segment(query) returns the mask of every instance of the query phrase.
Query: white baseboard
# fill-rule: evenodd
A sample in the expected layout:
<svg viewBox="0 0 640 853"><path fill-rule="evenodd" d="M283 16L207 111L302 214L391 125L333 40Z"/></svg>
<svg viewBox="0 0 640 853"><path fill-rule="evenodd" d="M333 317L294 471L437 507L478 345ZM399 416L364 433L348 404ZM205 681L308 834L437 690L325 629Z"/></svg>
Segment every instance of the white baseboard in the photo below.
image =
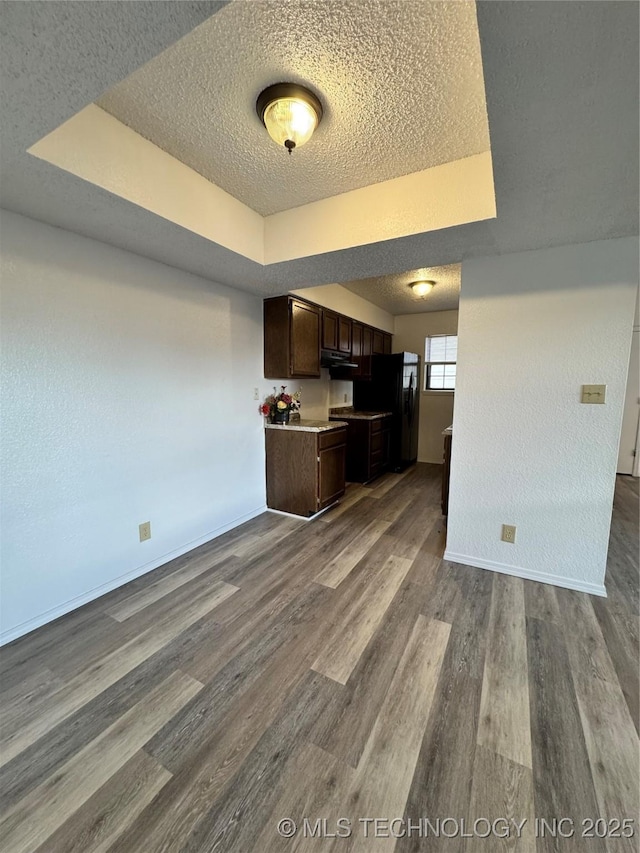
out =
<svg viewBox="0 0 640 853"><path fill-rule="evenodd" d="M583 592L602 597L608 597L604 584L595 584L562 576L553 575L506 564L499 563L452 552L445 550L444 559L448 561L464 565L488 570L525 579Z"/></svg>
<svg viewBox="0 0 640 853"><path fill-rule="evenodd" d="M339 501L335 501L335 502L310 516L303 516L288 512L276 510L277 509L267 508L268 512L301 521L308 522L315 520L339 503Z"/></svg>
<svg viewBox="0 0 640 853"><path fill-rule="evenodd" d="M127 583L216 538L226 532L265 512L267 508L265 505L259 508L241 516L226 524L150 562L129 571L105 583L67 601L51 609L6 631L0 633L0 647L74 610Z"/></svg>

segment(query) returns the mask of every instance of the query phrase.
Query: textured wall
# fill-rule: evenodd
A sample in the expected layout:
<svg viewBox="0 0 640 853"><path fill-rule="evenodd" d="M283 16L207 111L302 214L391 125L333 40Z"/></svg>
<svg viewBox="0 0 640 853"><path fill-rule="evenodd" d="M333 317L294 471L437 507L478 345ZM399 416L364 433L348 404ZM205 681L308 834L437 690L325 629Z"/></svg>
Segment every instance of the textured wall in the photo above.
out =
<svg viewBox="0 0 640 853"><path fill-rule="evenodd" d="M353 404L353 381L331 380L328 369L321 369L321 378L315 379L294 380L290 379L272 380L261 380L261 398L273 392L274 385L279 392L281 384L285 386L289 393L299 390L301 393L301 405L300 414L302 418L316 420L327 420L329 408Z"/></svg>
<svg viewBox="0 0 640 853"><path fill-rule="evenodd" d="M453 422L454 395L452 392L420 392L420 408L418 461L442 464L444 442L442 431ZM419 353L421 360L420 388L424 388L424 367L425 339L427 335L448 334L456 334L458 322L458 311L451 310L402 315L395 318L395 334L393 344L394 352L408 351Z"/></svg>
<svg viewBox="0 0 640 853"><path fill-rule="evenodd" d="M459 323L458 381L455 402L452 470L446 558L454 561L508 572L594 592L603 591L616 462L628 363L638 266L638 238L625 238L463 262ZM580 404L581 384L606 383L606 405ZM500 542L502 522L518 526L516 545Z"/></svg>
<svg viewBox="0 0 640 853"><path fill-rule="evenodd" d="M2 220L2 278L3 414L2 447L2 631L5 638L24 632L223 531L264 508L265 501L263 428L252 392L262 381L262 306L256 297L205 281L141 257L3 211ZM138 543L138 523L151 520L152 540Z"/></svg>

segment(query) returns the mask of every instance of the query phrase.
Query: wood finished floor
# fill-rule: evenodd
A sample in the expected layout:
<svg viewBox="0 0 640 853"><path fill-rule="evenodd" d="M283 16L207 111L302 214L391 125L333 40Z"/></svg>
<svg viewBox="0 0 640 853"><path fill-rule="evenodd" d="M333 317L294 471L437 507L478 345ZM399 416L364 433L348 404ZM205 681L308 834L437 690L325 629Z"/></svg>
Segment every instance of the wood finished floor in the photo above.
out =
<svg viewBox="0 0 640 853"><path fill-rule="evenodd" d="M443 562L444 531L439 509L439 466L419 465L402 475L387 475L368 487L352 486L340 505L310 524L268 513L3 649L1 655L2 692L0 845L6 853L93 853L327 850L441 851L600 851L622 853L638 850L638 824L633 838L582 839L582 819L638 818L638 482L618 477L607 578L608 600ZM424 838L424 827L403 838L365 837L363 818L440 819L450 837ZM326 818L329 832L338 818L349 818L354 831L349 838L279 837L276 823L287 816L296 820ZM469 830L477 818L527 820L520 838L479 837ZM535 838L533 818L573 818L577 830L574 838Z"/></svg>

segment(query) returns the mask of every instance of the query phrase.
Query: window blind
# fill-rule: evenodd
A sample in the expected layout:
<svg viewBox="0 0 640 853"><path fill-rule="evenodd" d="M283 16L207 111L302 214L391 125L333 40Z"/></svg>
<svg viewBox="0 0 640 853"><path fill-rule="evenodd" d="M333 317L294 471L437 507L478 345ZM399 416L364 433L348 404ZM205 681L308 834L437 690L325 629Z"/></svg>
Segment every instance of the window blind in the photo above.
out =
<svg viewBox="0 0 640 853"><path fill-rule="evenodd" d="M445 363L455 363L457 360L457 335L440 335L428 337L426 340L425 362Z"/></svg>

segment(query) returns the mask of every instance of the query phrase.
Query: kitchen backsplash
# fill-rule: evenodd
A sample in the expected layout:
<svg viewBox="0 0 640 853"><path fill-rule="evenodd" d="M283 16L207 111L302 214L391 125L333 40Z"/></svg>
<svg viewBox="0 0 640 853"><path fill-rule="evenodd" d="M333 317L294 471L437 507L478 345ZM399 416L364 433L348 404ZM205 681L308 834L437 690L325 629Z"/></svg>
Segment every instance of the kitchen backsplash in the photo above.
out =
<svg viewBox="0 0 640 853"><path fill-rule="evenodd" d="M300 389L301 393L301 404L300 415L302 419L327 420L330 408L353 405L353 382L340 380L330 380L328 369L321 369L321 379L297 380L299 379L265 380L261 390L261 400L273 391L274 386L280 391L281 386L285 385L288 392L292 393Z"/></svg>

